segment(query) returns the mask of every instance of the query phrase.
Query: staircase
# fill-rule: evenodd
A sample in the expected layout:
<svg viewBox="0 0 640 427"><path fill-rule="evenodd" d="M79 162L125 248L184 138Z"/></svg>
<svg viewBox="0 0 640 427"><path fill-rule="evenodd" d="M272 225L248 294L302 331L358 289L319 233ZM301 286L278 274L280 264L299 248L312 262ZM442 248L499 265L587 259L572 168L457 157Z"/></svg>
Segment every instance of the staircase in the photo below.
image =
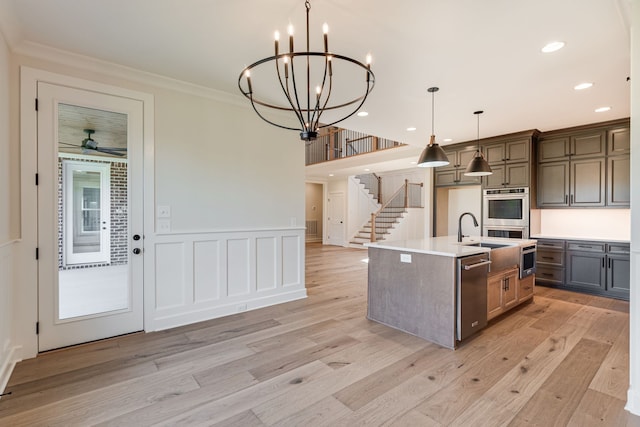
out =
<svg viewBox="0 0 640 427"><path fill-rule="evenodd" d="M379 211L375 221L375 241L381 241L385 239L385 237L396 224L398 224L406 211L405 207L398 207L388 206ZM370 219L353 238L349 243L353 245L361 246L365 243L373 241L371 237L372 233L372 225Z"/></svg>

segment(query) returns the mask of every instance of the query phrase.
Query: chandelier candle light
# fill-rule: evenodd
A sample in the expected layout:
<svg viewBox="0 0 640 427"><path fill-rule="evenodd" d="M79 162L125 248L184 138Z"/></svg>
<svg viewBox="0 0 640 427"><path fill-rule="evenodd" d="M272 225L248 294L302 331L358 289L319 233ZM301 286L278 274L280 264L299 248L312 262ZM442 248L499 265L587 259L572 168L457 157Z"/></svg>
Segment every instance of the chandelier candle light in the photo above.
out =
<svg viewBox="0 0 640 427"><path fill-rule="evenodd" d="M306 51L294 51L293 25L288 26L289 44L289 52L281 53L279 49L279 32L275 31L275 55L261 59L245 68L241 73L238 80L238 86L243 95L248 98L255 112L267 123L281 128L300 131L300 138L305 141L315 140L318 135L318 129L331 126L348 118L359 110L374 87L375 77L371 69L371 56L367 55L365 64L354 59L330 52L328 46L328 24L323 24L323 52L310 52L309 23L310 2L306 0L305 4L306 12ZM333 78L334 62L337 68L338 62L362 69L364 76L362 91L353 97L337 100L331 99L334 83ZM259 70L263 64L270 64L275 67L275 79L281 90L281 101L277 103L264 96L256 96L250 74ZM264 114L268 110L292 112L299 123L298 127L278 122ZM342 111L339 118L332 117L329 123L320 123L323 112L332 110ZM306 66L306 80L295 73L301 66ZM311 81L312 75L318 79L314 92L311 91ZM317 66L312 74L312 64Z"/></svg>

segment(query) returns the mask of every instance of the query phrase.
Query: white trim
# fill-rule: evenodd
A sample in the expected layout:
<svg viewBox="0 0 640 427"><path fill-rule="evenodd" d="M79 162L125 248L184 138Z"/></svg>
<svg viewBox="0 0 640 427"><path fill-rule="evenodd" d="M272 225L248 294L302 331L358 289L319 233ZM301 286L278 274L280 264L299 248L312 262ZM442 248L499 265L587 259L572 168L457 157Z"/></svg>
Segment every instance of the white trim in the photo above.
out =
<svg viewBox="0 0 640 427"><path fill-rule="evenodd" d="M7 352L7 356L4 362L0 368L0 394L4 392L16 364L22 360L18 356L20 348L18 346L14 346Z"/></svg>
<svg viewBox="0 0 640 427"><path fill-rule="evenodd" d="M13 245L20 242L22 240L20 239L14 239L1 243L0 244L0 249Z"/></svg>
<svg viewBox="0 0 640 427"><path fill-rule="evenodd" d="M13 49L14 53L37 58L91 72L103 74L146 85L152 85L179 92L222 102L249 109L250 105L243 96L230 93L148 72L110 62L31 42L24 42Z"/></svg>
<svg viewBox="0 0 640 427"><path fill-rule="evenodd" d="M99 156L83 154L78 154L63 152L59 152L58 157L62 159L77 160L84 160L101 162L106 163L121 163L128 164L128 159L126 158L111 157L103 156Z"/></svg>

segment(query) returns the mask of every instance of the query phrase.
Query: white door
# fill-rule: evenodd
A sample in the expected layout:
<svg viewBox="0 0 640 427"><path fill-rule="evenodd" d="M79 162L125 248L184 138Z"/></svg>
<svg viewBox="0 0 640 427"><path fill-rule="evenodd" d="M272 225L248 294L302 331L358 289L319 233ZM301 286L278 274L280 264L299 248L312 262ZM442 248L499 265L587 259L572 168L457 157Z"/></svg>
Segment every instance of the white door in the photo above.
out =
<svg viewBox="0 0 640 427"><path fill-rule="evenodd" d="M345 246L345 230L344 217L345 197L343 192L334 192L329 194L327 206L328 208L328 217L327 244Z"/></svg>
<svg viewBox="0 0 640 427"><path fill-rule="evenodd" d="M143 330L143 106L142 101L96 92L38 82L38 260L39 323L38 350L44 351L132 332Z"/></svg>

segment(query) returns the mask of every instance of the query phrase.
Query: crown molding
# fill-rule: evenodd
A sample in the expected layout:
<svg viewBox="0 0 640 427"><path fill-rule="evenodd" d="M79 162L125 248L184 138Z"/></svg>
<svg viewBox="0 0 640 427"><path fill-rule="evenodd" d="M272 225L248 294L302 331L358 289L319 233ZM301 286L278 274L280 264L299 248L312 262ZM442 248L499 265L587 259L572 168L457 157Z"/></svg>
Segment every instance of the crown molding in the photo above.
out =
<svg viewBox="0 0 640 427"><path fill-rule="evenodd" d="M21 43L13 49L13 53L83 70L129 81L149 86L154 86L187 94L210 99L244 108L249 108L244 97L234 94L153 73L79 54L28 41Z"/></svg>

